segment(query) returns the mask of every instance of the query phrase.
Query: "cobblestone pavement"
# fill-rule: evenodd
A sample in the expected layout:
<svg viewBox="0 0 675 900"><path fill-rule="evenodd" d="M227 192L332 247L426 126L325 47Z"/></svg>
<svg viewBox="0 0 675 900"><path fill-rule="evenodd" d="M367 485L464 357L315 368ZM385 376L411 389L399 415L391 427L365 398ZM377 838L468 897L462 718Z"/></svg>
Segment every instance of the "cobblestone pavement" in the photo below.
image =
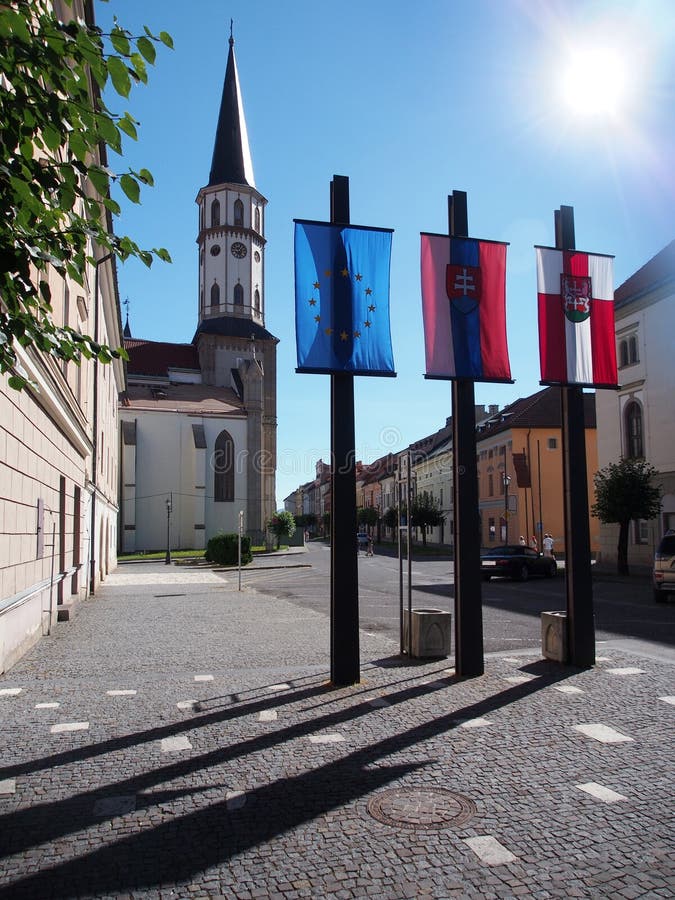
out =
<svg viewBox="0 0 675 900"><path fill-rule="evenodd" d="M673 897L675 878L673 827L673 723L675 719L675 668L667 653L644 655L601 646L597 667L585 672L541 661L539 651L487 657L484 677L457 681L447 661L405 663L396 655L398 647L384 637L361 634L362 683L339 691L327 685L329 626L326 617L248 588L239 593L235 574L147 565L121 568L68 625L61 625L0 680L0 898L350 898Z"/></svg>

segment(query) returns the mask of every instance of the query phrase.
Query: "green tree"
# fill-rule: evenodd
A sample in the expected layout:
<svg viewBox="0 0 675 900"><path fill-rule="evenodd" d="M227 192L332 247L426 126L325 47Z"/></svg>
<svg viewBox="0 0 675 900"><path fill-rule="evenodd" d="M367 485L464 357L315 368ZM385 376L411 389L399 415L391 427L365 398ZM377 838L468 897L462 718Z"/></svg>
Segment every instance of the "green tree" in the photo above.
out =
<svg viewBox="0 0 675 900"><path fill-rule="evenodd" d="M292 537L296 529L295 520L291 512L285 511L281 511L274 514L268 522L268 529L277 537L277 551L280 547L281 536Z"/></svg>
<svg viewBox="0 0 675 900"><path fill-rule="evenodd" d="M422 535L423 546L426 547L426 541L427 529L433 527L437 527L445 521L439 502L434 499L427 491L423 491L414 498L411 507L411 524L415 527L420 527Z"/></svg>
<svg viewBox="0 0 675 900"><path fill-rule="evenodd" d="M399 519L398 507L389 507L384 513L382 517L382 521L385 526L390 529L397 530Z"/></svg>
<svg viewBox="0 0 675 900"><path fill-rule="evenodd" d="M108 165L107 150L122 154L122 135L136 140L138 124L128 112L110 109L101 97L104 90L118 99L128 97L133 83L147 83L147 67L155 62L157 43L173 46L168 33L133 35L115 22L108 35L92 23L75 17L61 22L55 15L50 0L9 0L0 6L0 373L16 369L15 341L66 360L96 356L103 363L125 352L99 345L90 337L53 321L48 277L50 268L83 286L96 247L100 258L110 253L122 261L134 256L150 267L155 256L170 262L166 249L142 250L131 238L115 234L111 220L120 213L119 205L110 195L111 184L116 183L131 202L140 203L141 185L153 185L152 173L142 167L138 172L123 166L114 172ZM15 370L8 382L19 390L27 380Z"/></svg>
<svg viewBox="0 0 675 900"><path fill-rule="evenodd" d="M364 525L370 528L375 526L378 521L378 513L376 508L372 507L360 507L357 511L357 521L358 525Z"/></svg>
<svg viewBox="0 0 675 900"><path fill-rule="evenodd" d="M619 523L619 533L617 551L617 570L619 574L628 575L628 537L630 521L641 519L652 519L659 514L661 506L661 487L653 483L658 474L657 470L643 459L630 459L622 458L618 463L611 463L594 474L594 482L596 499L591 511L604 524Z"/></svg>

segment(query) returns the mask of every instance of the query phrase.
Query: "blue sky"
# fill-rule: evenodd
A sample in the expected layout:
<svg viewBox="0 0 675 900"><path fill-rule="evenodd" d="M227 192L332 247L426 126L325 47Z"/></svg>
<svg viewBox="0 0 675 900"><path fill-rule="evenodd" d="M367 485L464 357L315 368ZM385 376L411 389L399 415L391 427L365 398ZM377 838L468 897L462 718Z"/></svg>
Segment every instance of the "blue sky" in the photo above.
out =
<svg viewBox="0 0 675 900"><path fill-rule="evenodd" d="M155 176L155 187L144 191L140 207L124 204L119 229L145 246L166 246L174 264L157 263L148 271L133 262L119 267L120 297L129 299L132 334L146 339L190 342L197 321L197 190L207 182L226 60L231 17L257 187L267 198L266 327L281 340L278 349L278 501L314 474L314 461L330 454L329 377L295 374L293 218L329 219L329 183L334 174L350 176L351 222L394 229L391 277L391 324L397 378L355 378L356 456L368 462L440 428L451 413L451 383L425 381L419 269L419 231L447 232L447 196L454 189L467 190L470 235L510 242L507 260L507 321L513 385L476 384L476 402L504 405L539 389L534 244L553 245L553 211L563 203L575 207L577 248L616 255L615 282L617 286L675 237L675 7L670 0L591 2L525 0L420 0L412 6L395 0L346 0L338 5L309 0L232 0L195 0L187 6L154 0L97 2L97 19L104 27L114 13L123 26L140 33L143 25L172 34L175 50L160 49L147 86L136 88L127 102L114 98L113 108L129 110L140 122L139 141L125 143L125 160L133 167L147 166ZM606 75L615 64L610 87L594 98L596 63ZM626 84L609 110L609 91Z"/></svg>

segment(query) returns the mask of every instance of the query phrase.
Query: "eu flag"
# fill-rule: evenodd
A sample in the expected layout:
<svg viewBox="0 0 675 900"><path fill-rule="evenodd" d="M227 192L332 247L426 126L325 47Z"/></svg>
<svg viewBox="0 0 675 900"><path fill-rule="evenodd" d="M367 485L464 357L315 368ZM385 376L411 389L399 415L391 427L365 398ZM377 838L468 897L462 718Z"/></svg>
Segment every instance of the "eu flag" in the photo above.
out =
<svg viewBox="0 0 675 900"><path fill-rule="evenodd" d="M343 372L362 375L395 375L390 330L389 305L389 284L392 230L295 220L295 275L297 372L314 373Z"/></svg>

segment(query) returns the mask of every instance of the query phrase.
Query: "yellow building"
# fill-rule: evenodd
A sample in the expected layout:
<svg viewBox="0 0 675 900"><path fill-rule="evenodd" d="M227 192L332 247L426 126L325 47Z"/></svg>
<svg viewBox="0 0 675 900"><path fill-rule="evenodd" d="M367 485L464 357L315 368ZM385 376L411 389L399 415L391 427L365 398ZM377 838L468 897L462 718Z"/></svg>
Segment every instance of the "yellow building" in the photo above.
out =
<svg viewBox="0 0 675 900"><path fill-rule="evenodd" d="M547 388L529 397L519 399L477 425L477 459L481 532L481 544L485 546L519 542L521 537L530 545L535 541L541 551L544 534L549 533L553 537L555 555L565 554L564 530L563 479L560 391L556 388ZM584 398L589 511L594 500L593 475L597 469L597 449L594 393L585 393ZM597 553L599 542L599 521L590 515L591 553Z"/></svg>

